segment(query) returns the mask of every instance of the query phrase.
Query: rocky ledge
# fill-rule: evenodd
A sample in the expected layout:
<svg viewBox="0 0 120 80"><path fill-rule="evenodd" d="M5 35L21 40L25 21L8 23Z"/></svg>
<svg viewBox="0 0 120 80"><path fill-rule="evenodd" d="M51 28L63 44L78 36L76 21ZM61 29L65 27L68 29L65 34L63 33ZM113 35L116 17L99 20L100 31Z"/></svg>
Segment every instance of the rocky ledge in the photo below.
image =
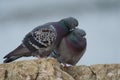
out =
<svg viewBox="0 0 120 80"><path fill-rule="evenodd" d="M46 58L48 59L42 58L44 59L34 60L29 60L13 62L10 63L0 64L0 80L120 80L120 64L99 64L88 66L83 65L79 66L72 66L65 68L62 67L55 59L51 58Z"/></svg>

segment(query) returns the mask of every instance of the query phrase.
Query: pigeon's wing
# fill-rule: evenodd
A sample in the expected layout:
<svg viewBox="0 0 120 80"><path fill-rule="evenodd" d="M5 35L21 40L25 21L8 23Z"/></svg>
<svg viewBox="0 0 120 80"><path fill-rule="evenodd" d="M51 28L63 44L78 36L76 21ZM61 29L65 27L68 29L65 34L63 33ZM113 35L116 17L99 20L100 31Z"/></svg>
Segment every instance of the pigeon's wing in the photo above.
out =
<svg viewBox="0 0 120 80"><path fill-rule="evenodd" d="M36 52L36 50L38 54L35 54L36 56L42 54L43 55L45 55L41 53L43 53L46 51L46 52L51 50L53 48L53 44L54 44L56 40L57 34L56 30L53 25L49 25L45 24L47 25L40 26L36 28L26 35L26 36L23 40L23 44L32 52ZM40 53L38 53L39 51Z"/></svg>

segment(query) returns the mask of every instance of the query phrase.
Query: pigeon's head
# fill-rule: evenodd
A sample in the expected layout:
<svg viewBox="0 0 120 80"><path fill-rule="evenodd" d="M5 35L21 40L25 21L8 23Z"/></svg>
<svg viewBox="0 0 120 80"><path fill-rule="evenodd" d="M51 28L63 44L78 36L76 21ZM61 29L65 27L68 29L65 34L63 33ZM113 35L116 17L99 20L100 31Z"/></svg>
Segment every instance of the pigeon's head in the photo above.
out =
<svg viewBox="0 0 120 80"><path fill-rule="evenodd" d="M82 29L76 28L75 30L74 28L73 34L79 37L84 38L85 38L86 34L86 32Z"/></svg>
<svg viewBox="0 0 120 80"><path fill-rule="evenodd" d="M72 17L67 17L69 18L65 18L60 21L63 22L66 27L70 29L73 29L78 26L78 20Z"/></svg>

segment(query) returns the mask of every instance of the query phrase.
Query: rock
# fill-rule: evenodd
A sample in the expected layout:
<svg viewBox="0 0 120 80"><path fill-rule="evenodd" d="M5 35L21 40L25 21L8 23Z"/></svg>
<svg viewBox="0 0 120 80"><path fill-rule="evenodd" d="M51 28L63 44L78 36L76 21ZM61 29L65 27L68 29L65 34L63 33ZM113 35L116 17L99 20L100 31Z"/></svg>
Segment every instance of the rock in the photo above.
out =
<svg viewBox="0 0 120 80"><path fill-rule="evenodd" d="M86 65L78 66L73 66L69 67L66 69L63 68L63 70L67 72L69 74L76 80L120 80L120 64L96 64L98 65L84 66Z"/></svg>
<svg viewBox="0 0 120 80"><path fill-rule="evenodd" d="M44 59L32 60L27 60L14 62L8 63L0 64L0 80L120 80L120 64L102 64L87 66L83 65L79 66L70 66L66 68L63 68L55 59L51 58L42 58Z"/></svg>
<svg viewBox="0 0 120 80"><path fill-rule="evenodd" d="M63 72L60 68L60 64L54 59L53 58L49 59L48 57L48 59L42 58L44 59L35 60L21 61L8 63L2 64L0 66L0 80L75 80L71 77L73 76L71 76L64 71Z"/></svg>
<svg viewBox="0 0 120 80"><path fill-rule="evenodd" d="M69 67L66 69L63 68L63 70L67 72L69 74L76 80L98 80L96 79L96 75L94 75L94 74L89 67L90 66L81 65L83 66L73 66Z"/></svg>

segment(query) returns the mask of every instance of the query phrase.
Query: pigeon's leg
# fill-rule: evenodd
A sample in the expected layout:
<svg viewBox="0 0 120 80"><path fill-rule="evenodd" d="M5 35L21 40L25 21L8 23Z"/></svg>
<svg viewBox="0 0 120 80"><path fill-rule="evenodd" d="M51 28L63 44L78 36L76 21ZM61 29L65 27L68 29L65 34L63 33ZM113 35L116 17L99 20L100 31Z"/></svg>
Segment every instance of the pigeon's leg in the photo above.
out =
<svg viewBox="0 0 120 80"><path fill-rule="evenodd" d="M69 67L67 65L67 64L64 63L63 66L65 68Z"/></svg>
<svg viewBox="0 0 120 80"><path fill-rule="evenodd" d="M64 67L62 68L68 68L68 67L66 63L62 63L60 64Z"/></svg>

